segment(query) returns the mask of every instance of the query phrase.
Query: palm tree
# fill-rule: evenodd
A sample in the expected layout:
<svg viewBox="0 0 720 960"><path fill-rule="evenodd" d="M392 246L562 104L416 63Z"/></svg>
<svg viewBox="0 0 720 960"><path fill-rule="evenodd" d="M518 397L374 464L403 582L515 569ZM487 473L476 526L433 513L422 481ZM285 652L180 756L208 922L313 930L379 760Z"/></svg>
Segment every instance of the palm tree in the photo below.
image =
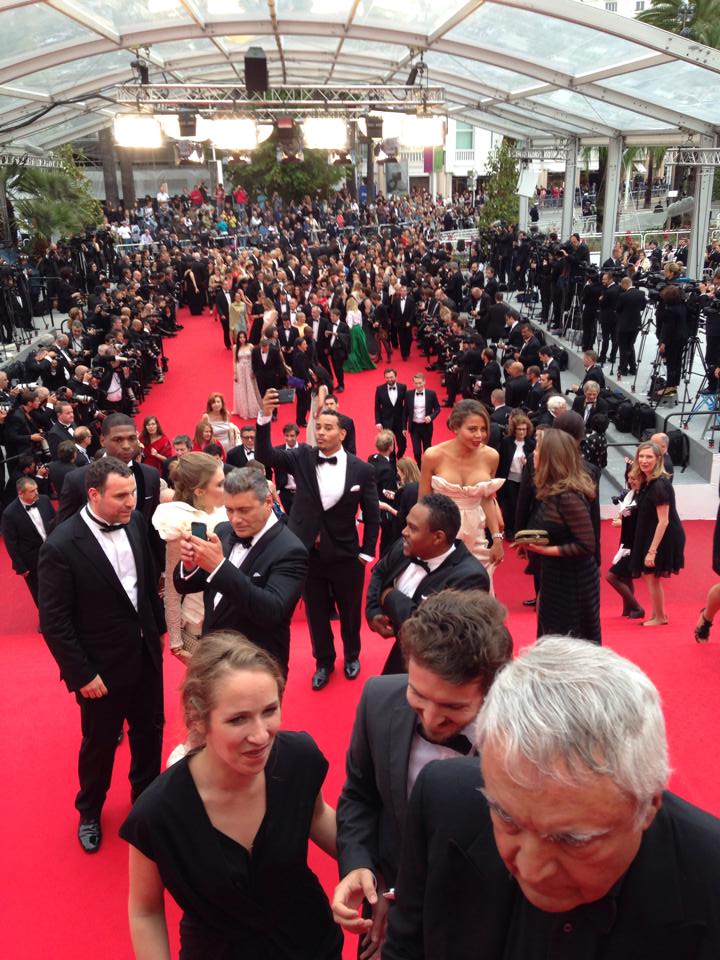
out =
<svg viewBox="0 0 720 960"><path fill-rule="evenodd" d="M651 0L650 6L637 16L638 20L673 33L677 33L696 41L714 47L720 47L720 0L696 0L692 4L686 0Z"/></svg>
<svg viewBox="0 0 720 960"><path fill-rule="evenodd" d="M96 226L102 220L102 209L90 193L89 182L75 165L72 157L64 147L55 154L61 164L60 168L38 168L15 163L0 167L0 181L7 198L9 218L14 231L29 232L35 242L48 243L54 238L71 235L79 232L89 225Z"/></svg>

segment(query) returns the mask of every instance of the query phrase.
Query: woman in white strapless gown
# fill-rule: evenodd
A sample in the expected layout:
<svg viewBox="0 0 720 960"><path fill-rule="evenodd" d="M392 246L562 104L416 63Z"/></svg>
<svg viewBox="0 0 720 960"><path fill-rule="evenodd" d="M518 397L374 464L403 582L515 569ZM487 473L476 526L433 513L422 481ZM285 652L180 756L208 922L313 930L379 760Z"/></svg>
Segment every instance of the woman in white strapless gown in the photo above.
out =
<svg viewBox="0 0 720 960"><path fill-rule="evenodd" d="M478 482L472 485L466 486L450 482L437 474L431 477L432 491L446 495L456 503L461 513L461 526L458 536L469 550L486 568L491 577L497 563L491 556L486 530L488 525L485 509L485 505L505 483L505 479L499 478Z"/></svg>
<svg viewBox="0 0 720 960"><path fill-rule="evenodd" d="M496 566L503 560L501 517L495 496L505 481L495 477L499 462L498 452L486 445L490 430L489 414L484 406L477 400L462 400L455 405L448 422L450 428L455 434L455 438L432 447L426 451L423 458L419 491L420 497L432 492L440 493L455 501L461 513L461 528L458 535L468 549L485 567L491 579ZM490 546L485 530L489 530L492 539Z"/></svg>

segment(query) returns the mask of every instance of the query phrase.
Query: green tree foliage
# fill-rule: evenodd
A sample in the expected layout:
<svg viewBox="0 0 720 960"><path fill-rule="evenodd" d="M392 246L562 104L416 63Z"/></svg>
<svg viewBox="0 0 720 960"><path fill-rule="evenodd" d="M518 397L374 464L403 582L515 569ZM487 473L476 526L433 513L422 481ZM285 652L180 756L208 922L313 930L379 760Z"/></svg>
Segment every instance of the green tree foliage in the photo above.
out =
<svg viewBox="0 0 720 960"><path fill-rule="evenodd" d="M31 167L15 163L0 168L0 175L13 208L17 227L23 231L30 233L33 242L47 243L52 239L69 236L102 222L102 210L100 205L92 195L90 182L77 165L70 146L66 145L53 152L53 157L61 164L60 168L50 169Z"/></svg>
<svg viewBox="0 0 720 960"><path fill-rule="evenodd" d="M481 208L479 222L481 226L486 226L497 220L503 220L509 223L516 223L518 219L519 201L517 191L518 165L512 154L516 142L508 138L504 138L501 142L489 155L486 166L486 201Z"/></svg>
<svg viewBox="0 0 720 960"><path fill-rule="evenodd" d="M687 38L712 47L720 48L720 0L695 0L691 3L686 0L651 0L650 6L638 15L637 19L670 32L681 34Z"/></svg>
<svg viewBox="0 0 720 960"><path fill-rule="evenodd" d="M231 163L227 166L234 187L242 184L252 199L260 193L270 196L276 191L285 201L300 200L306 195L313 195L318 191L326 195L347 173L349 168L328 165L328 151L305 149L303 161L278 162L276 156L276 142L274 136L253 151L250 164L240 163Z"/></svg>

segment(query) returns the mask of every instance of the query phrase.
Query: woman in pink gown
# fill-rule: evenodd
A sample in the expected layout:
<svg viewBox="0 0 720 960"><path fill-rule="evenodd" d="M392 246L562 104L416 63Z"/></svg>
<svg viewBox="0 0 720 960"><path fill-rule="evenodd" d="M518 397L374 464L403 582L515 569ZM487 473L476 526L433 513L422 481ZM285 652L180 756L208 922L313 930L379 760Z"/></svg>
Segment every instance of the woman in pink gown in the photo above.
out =
<svg viewBox="0 0 720 960"><path fill-rule="evenodd" d="M248 341L246 331L238 331L235 352L234 387L234 407L233 414L244 420L255 420L261 405L261 398L258 391L255 379L252 373L251 360L252 346Z"/></svg>

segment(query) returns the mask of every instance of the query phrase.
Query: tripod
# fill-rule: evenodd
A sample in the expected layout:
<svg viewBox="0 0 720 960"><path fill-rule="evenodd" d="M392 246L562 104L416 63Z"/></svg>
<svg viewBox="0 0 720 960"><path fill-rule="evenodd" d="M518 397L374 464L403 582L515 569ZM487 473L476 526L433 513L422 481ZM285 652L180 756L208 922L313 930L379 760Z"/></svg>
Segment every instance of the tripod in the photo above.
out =
<svg viewBox="0 0 720 960"><path fill-rule="evenodd" d="M571 278L569 282L572 291L569 304L564 311L563 315L562 330L561 335L564 339L568 339L573 345L577 344L582 328L582 307L579 292L580 283L582 282L580 278ZM572 332L568 336L568 331Z"/></svg>
<svg viewBox="0 0 720 960"><path fill-rule="evenodd" d="M527 279L525 285L523 300L520 306L520 319L534 320L535 306L539 299L539 292L537 272L537 268L531 267L528 271Z"/></svg>
<svg viewBox="0 0 720 960"><path fill-rule="evenodd" d="M641 327L640 332L641 336L640 345L636 353L636 370L631 387L631 392L635 394L640 365L644 352L647 337L654 324L654 306L649 302L645 308L641 321Z"/></svg>
<svg viewBox="0 0 720 960"><path fill-rule="evenodd" d="M687 429L689 418L685 418L685 407L692 402L691 413L698 402L698 398L703 395L703 391L708 382L707 366L699 338L697 334L688 340L685 346L682 357L681 380L683 384L683 394L681 404L680 418L683 428ZM700 359L704 371L700 387L696 395L692 399L689 387L696 356Z"/></svg>

